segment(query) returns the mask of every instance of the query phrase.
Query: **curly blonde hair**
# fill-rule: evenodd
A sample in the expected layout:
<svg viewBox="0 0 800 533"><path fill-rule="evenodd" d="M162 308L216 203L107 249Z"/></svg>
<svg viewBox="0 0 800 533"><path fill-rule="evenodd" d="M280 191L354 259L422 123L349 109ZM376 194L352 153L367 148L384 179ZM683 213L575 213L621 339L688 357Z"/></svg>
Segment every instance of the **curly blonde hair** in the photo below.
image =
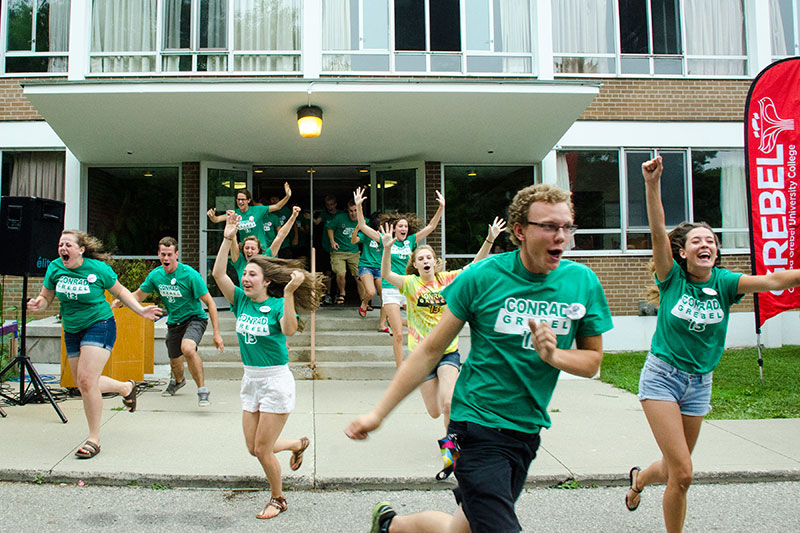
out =
<svg viewBox="0 0 800 533"><path fill-rule="evenodd" d="M553 185L547 184L536 184L524 188L517 192L508 208L508 226L506 230L509 234L511 241L518 246L521 244L514 233L513 229L516 223L527 225L529 208L534 202L542 202L551 204L566 203L568 206L573 217L574 217L574 208L571 199L571 193L568 191Z"/></svg>
<svg viewBox="0 0 800 533"><path fill-rule="evenodd" d="M104 251L104 246L101 240L82 231L69 229L62 231L62 235L71 235L76 238L77 245L84 248L83 256L89 258L107 262L111 261L111 254Z"/></svg>

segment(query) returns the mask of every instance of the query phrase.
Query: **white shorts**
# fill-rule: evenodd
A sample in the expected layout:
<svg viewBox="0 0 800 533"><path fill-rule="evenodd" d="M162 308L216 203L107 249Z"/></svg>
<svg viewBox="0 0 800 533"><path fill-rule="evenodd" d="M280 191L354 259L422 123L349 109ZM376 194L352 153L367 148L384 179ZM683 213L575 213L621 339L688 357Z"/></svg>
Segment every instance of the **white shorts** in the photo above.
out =
<svg viewBox="0 0 800 533"><path fill-rule="evenodd" d="M383 305L390 304L396 304L401 306L406 303L406 298L400 292L398 288L392 287L383 287L381 297Z"/></svg>
<svg viewBox="0 0 800 533"><path fill-rule="evenodd" d="M288 365L284 365L265 367L257 367L245 366L240 392L240 396L243 410L249 412L261 412L282 414L292 412L295 407L295 381Z"/></svg>

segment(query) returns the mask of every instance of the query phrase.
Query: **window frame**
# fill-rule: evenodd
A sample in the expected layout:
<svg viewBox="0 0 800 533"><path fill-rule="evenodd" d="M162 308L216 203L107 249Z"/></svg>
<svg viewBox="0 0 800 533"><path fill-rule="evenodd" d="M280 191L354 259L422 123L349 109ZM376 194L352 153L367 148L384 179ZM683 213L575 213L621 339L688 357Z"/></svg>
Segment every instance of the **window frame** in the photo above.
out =
<svg viewBox="0 0 800 533"><path fill-rule="evenodd" d="M777 55L772 48L772 43L770 42L770 55L773 62L790 57L800 55L800 0L788 0L792 3L791 7L792 11L793 43L793 50L789 51L784 55ZM773 18L772 13L772 4L771 1L769 6L770 14L770 41L772 40L772 34L774 30L771 23Z"/></svg>
<svg viewBox="0 0 800 533"><path fill-rule="evenodd" d="M618 0L611 0L612 5L614 53L561 53L553 49L552 59L555 77L640 78L696 78L733 79L748 79L752 77L748 73L751 61L750 52L747 48L748 40L746 35L749 31L748 25L746 0L742 0L742 17L743 43L745 50L744 55L694 55L687 52L686 18L685 9L686 0L679 0L678 6L680 49L680 54L653 54L652 9L652 0L647 0L648 54L622 54L621 49L621 30L619 6ZM742 74L690 74L690 61L702 61L704 60L735 60L743 62ZM614 69L608 72L560 72L557 62L574 58L612 60ZM634 58L638 57L648 59L648 73L622 73L622 57ZM655 60L661 58L670 58L681 59L681 73L655 73ZM555 36L557 29L551 17L551 30Z"/></svg>
<svg viewBox="0 0 800 533"><path fill-rule="evenodd" d="M628 175L626 169L626 157L629 152L650 152L654 157L662 153L675 153L682 152L684 156L684 207L686 216L685 220L694 221L694 199L695 195L694 178L692 171L693 152L732 151L743 151L742 147L707 147L703 146L665 147L647 147L625 146L613 147L572 146L559 148L557 152L590 151L617 151L620 193L620 228L586 229L579 228L575 235L608 234L620 234L620 249L577 250L567 249L566 256L580 257L585 256L649 255L653 252L650 248L642 249L628 248L628 239L630 234L650 234L650 227L629 226L629 200ZM741 234L747 231L749 236L749 228L725 228L714 226L713 231L720 236L724 233ZM747 248L721 248L721 254L750 254L749 242ZM667 226L670 231L675 226Z"/></svg>
<svg viewBox="0 0 800 533"><path fill-rule="evenodd" d="M381 75L404 76L426 74L441 76L467 77L476 76L509 77L537 77L536 45L537 28L534 22L536 4L528 0L528 27L531 52L496 52L496 45L494 15L494 0L484 0L488 6L489 19L487 22L489 34L489 50L469 50L467 44L467 19L466 0L459 0L460 42L460 52L431 51L430 3L437 0L424 0L425 16L425 50L421 51L396 50L395 0L379 0L387 4L387 33L388 49L364 48L363 44L365 40L363 6L365 2L372 2L376 0L356 0L358 7L358 49L346 50L328 50L323 47L321 51L323 66L327 57L385 55L388 59L388 70L336 70L323 68L322 72L327 75L346 76ZM469 61L474 58L522 59L529 62L530 67L529 72L500 72L477 70L469 71ZM397 70L396 66L398 57L420 55L425 54L425 70ZM441 71L432 68L432 59L458 56L460 67L458 71L453 70Z"/></svg>
<svg viewBox="0 0 800 533"><path fill-rule="evenodd" d="M8 50L9 24L9 15L8 10L10 6L8 1L0 2L0 58L0 77L67 77L69 68L69 36L70 24L67 25L67 51L45 51L39 52L35 51L36 41L36 21L39 13L35 8L36 0L29 0L33 4L31 12L31 50ZM45 71L31 71L9 72L6 68L6 62L7 58L43 58L47 59L64 58L65 62L65 70L57 72ZM71 18L71 0L70 1L70 16Z"/></svg>
<svg viewBox="0 0 800 533"><path fill-rule="evenodd" d="M233 75L301 75L303 68L303 50L302 45L296 50L252 50L236 48L234 0L226 0L226 48L199 48L199 24L200 10L199 3L203 0L191 0L191 14L190 33L191 49L174 49L165 47L165 20L166 0L156 0L156 32L154 49L146 51L125 51L93 52L91 36L88 40L88 71L85 78L104 77L124 77L152 75L182 77ZM92 60L118 56L129 57L153 57L155 69L144 71L108 72L91 70ZM236 58L241 56L278 57L296 57L297 68L293 70L235 70ZM198 56L226 56L226 70L197 70ZM191 70L178 71L164 70L164 59L171 57L188 57L192 58ZM298 7L298 39L301 43L304 29L304 2L299 2ZM88 0L89 34L93 24L93 3L101 0Z"/></svg>

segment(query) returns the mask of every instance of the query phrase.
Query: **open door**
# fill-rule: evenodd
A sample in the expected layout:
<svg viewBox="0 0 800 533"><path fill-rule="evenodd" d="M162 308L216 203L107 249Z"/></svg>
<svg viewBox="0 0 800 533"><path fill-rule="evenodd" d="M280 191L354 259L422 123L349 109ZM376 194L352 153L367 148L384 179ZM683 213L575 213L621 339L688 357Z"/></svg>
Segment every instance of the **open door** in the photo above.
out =
<svg viewBox="0 0 800 533"><path fill-rule="evenodd" d="M235 196L237 190L245 188L252 189L252 175L250 166L211 162L201 162L200 175L200 243L200 271L218 308L229 308L229 304L219 290L211 274L212 269L222 238L224 223L213 223L208 219L207 211L212 208L219 214L236 207ZM229 274L235 279L237 274L229 264Z"/></svg>
<svg viewBox="0 0 800 533"><path fill-rule="evenodd" d="M371 187L374 192L371 196L373 197L372 209L387 213L395 211L400 212L416 212L421 220L425 219L424 199L424 162L411 161L388 164L378 164L372 165Z"/></svg>

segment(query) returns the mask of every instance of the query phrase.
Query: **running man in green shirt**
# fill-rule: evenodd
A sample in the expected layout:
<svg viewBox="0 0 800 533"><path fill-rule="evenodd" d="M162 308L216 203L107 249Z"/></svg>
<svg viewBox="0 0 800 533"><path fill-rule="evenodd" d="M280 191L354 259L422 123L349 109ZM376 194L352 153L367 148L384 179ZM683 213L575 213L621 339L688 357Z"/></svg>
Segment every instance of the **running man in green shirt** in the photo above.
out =
<svg viewBox="0 0 800 533"><path fill-rule="evenodd" d="M179 261L178 241L171 237L163 237L158 244L158 254L161 265L150 272L145 280L133 294L138 302L142 302L150 294L154 292L158 293L168 312L166 345L170 362L172 378L161 396L173 396L186 382L184 375L184 360L197 386L198 405L204 407L210 404L208 389L205 385L203 363L197 349L205 331L210 317L216 349L225 352L219 326L217 308L200 274L193 268ZM200 302L205 303L208 309L207 315ZM122 304L115 300L114 306L118 307Z"/></svg>

